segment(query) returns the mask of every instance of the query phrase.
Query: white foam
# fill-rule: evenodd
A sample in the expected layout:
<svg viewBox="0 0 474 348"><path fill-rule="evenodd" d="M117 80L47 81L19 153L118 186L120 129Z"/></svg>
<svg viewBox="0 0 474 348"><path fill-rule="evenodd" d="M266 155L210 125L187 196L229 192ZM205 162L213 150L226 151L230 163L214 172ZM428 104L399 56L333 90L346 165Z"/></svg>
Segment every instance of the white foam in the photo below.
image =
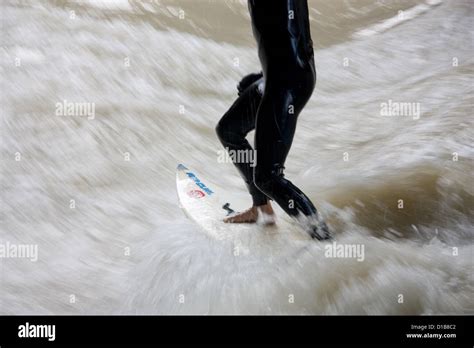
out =
<svg viewBox="0 0 474 348"><path fill-rule="evenodd" d="M472 88L469 72L474 63L469 47L473 23L467 14L470 4L466 1L446 2L445 6L396 28L400 35L382 34L383 45L366 40L354 40L317 51L319 78L315 93L301 114L287 166L287 176L311 198L326 219L338 243L365 244L365 261L324 257L325 243L300 241L272 233L273 227L264 228L266 233L247 233L236 241L218 241L208 237L183 215L177 204L173 171L178 160L199 168L206 177L230 191L233 209L247 209L252 202L233 164L216 165L216 150L223 149L212 129L237 96L236 84L243 75L259 68L255 46L235 46L175 30L160 31L151 23L126 16L113 16L106 21L83 15L80 21L63 20L69 15L62 7L43 12L15 6L7 7L4 24L8 31L0 67L5 81L3 115L4 137L0 146L5 155L2 239L17 243L38 244L38 263L3 260L0 312L4 314L155 314L159 313L332 314L414 314L473 313L472 280L467 272L472 268L472 218L462 200L472 197L469 176L472 137L469 132ZM419 233L408 231L384 210L384 203L398 200L398 192L412 194L416 210L406 209ZM421 120L380 116L380 102L389 99L423 103ZM63 100L96 102L97 118L54 117L54 103ZM23 68L13 66L10 51L21 57L43 56L42 64ZM449 244L410 241L436 230ZM423 203L439 205L437 221L425 220ZM432 184L427 189L415 178L434 172ZM275 205L278 223L290 219ZM350 66L342 66L341 57L350 56ZM67 294L75 294L78 302L69 304ZM405 294L405 304L396 302L399 293ZM460 67L450 64L455 51ZM460 155L456 163L450 157L454 150ZM13 159L17 150L22 156L21 162ZM180 103L187 108L184 114L178 113ZM177 301L181 293L187 298L184 304ZM124 66L124 57L130 57L130 66ZM130 152L130 161L124 161L124 152ZM294 294L295 303L289 303L288 294ZM75 199L75 209L70 209L70 199ZM234 66L234 57L239 57L239 67ZM352 208L352 201L358 202L359 209ZM460 246L456 256L451 246ZM347 150L348 162L342 159Z"/></svg>
<svg viewBox="0 0 474 348"><path fill-rule="evenodd" d="M399 11L397 15L382 22L380 22L370 27L361 30L356 32L353 36L355 38L360 38L367 37L384 32L402 23L415 18L420 15L426 12L432 8L441 4L443 0L428 0L424 3L416 6L412 8L405 11Z"/></svg>
<svg viewBox="0 0 474 348"><path fill-rule="evenodd" d="M114 10L121 10L132 11L133 9L128 0L90 0L86 2L86 3L91 6L96 8Z"/></svg>
<svg viewBox="0 0 474 348"><path fill-rule="evenodd" d="M24 62L38 64L44 61L45 57L43 53L38 50L25 47L16 46L13 52L13 53L15 57L20 58L22 62Z"/></svg>

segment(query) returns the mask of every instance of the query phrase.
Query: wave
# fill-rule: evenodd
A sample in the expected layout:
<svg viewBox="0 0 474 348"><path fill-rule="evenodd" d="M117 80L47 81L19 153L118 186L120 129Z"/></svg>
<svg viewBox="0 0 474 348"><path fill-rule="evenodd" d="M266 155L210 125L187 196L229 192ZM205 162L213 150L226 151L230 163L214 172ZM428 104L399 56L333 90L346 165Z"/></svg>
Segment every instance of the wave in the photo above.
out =
<svg viewBox="0 0 474 348"><path fill-rule="evenodd" d="M396 16L385 20L367 28L360 30L353 34L353 38L359 38L366 37L382 33L407 21L412 20L430 10L434 7L442 4L442 0L427 0L426 2L413 7L404 11L400 10Z"/></svg>
<svg viewBox="0 0 474 348"><path fill-rule="evenodd" d="M412 1L312 1L314 34L319 83L300 117L294 142L286 164L286 176L305 191L327 218L338 243L365 245L365 260L325 258L325 244L287 240L285 234L270 240L259 235L241 239L246 252L238 258L233 255L233 242L212 240L185 218L177 204L175 188L175 164L186 162L240 201L251 203L244 184L231 164L217 164L217 150L222 150L213 127L236 97L236 83L244 74L260 69L244 2L196 1L124 2L10 1L1 3L4 38L0 66L5 83L2 145L3 228L0 241L38 244L39 261L3 259L0 311L6 314L93 313L412 314L473 313L471 273L473 245L472 129L473 81L472 37L474 32L471 1L451 1L440 4ZM62 100L95 103L96 118L55 116L54 105ZM390 101L420 103L421 117L386 116L381 114L381 104ZM417 9L402 25L376 27L375 34L352 39L352 33L392 17L398 10ZM176 9L185 7L188 20L178 21ZM78 298L76 304L67 301L72 293ZM76 201L76 209L70 209L71 198ZM279 210L278 218L287 219Z"/></svg>

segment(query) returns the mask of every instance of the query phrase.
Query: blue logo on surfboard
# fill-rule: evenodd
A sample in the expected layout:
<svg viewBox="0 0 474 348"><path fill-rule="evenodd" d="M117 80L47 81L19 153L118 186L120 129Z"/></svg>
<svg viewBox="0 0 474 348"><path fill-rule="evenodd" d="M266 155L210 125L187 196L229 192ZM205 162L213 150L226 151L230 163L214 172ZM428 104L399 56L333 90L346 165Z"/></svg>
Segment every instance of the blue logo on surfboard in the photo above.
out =
<svg viewBox="0 0 474 348"><path fill-rule="evenodd" d="M194 173L190 172L186 172L186 175L195 182L195 184L199 187L205 192L209 195L212 195L214 192L208 188L205 184L200 181L200 180Z"/></svg>

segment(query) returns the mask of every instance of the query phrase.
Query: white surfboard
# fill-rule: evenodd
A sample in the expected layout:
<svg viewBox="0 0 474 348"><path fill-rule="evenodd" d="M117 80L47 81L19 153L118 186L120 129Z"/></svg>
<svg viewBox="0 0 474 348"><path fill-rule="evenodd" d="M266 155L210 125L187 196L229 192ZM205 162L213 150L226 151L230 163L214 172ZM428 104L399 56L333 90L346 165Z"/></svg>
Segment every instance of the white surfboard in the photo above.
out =
<svg viewBox="0 0 474 348"><path fill-rule="evenodd" d="M176 180L178 197L180 205L187 217L194 221L203 231L212 237L221 240L244 240L250 238L260 238L272 239L284 237L294 240L310 240L310 237L292 220L286 216L277 217L277 224L273 226L265 226L257 224L232 224L222 222L228 213L223 207L226 203L230 203L230 208L238 211L239 205L232 206L233 202L230 202L226 197L232 196L230 192L225 192L226 198L222 197L222 193L217 186L207 180L194 170L193 170L181 164L177 166Z"/></svg>

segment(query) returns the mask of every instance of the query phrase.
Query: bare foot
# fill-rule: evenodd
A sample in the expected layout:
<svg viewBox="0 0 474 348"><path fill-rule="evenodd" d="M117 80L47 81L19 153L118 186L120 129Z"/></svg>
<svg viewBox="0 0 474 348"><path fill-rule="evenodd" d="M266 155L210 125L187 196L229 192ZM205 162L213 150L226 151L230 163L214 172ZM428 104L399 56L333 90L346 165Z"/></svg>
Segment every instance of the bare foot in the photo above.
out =
<svg viewBox="0 0 474 348"><path fill-rule="evenodd" d="M267 204L260 206L253 206L247 210L243 212L230 217L224 219L224 223L256 223L258 222L267 225L273 225L275 222L275 215L270 203L269 201Z"/></svg>

